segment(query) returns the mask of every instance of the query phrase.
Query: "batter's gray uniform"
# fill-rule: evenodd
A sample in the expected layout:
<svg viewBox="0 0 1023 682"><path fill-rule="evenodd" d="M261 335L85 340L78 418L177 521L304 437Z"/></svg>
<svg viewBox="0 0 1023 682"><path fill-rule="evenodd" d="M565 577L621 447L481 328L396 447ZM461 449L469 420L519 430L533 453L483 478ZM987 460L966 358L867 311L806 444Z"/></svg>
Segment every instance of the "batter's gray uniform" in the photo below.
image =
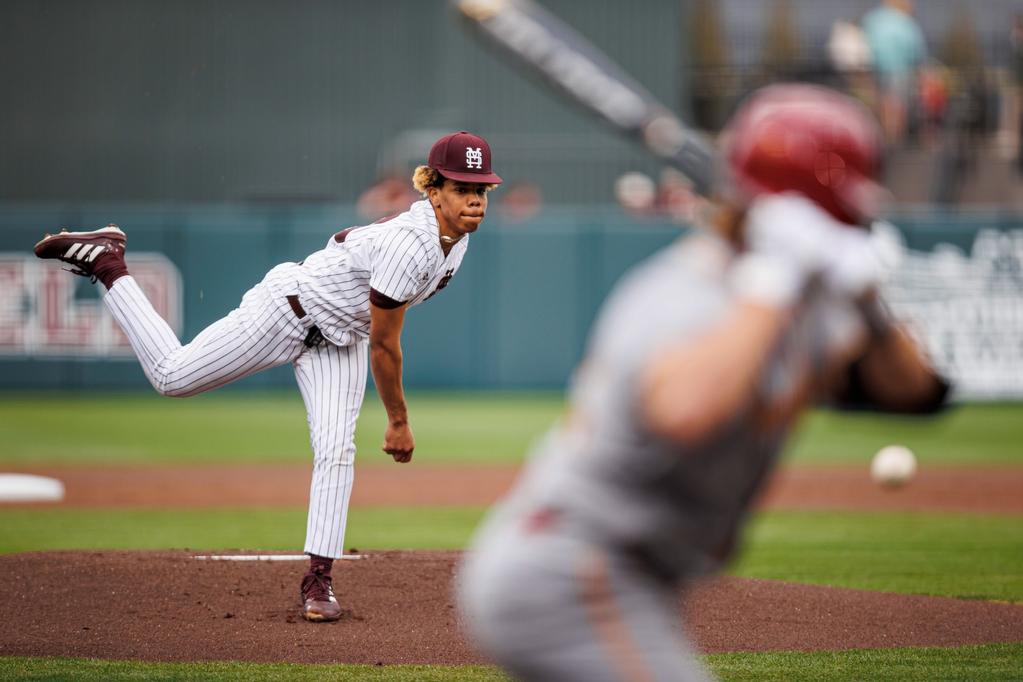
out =
<svg viewBox="0 0 1023 682"><path fill-rule="evenodd" d="M651 434L639 419L639 378L646 363L661 348L699 334L721 319L734 303L727 276L731 247L714 235L698 235L669 246L628 275L609 298L595 328L586 357L573 382L570 415L536 447L526 472L506 501L495 510L476 537L459 579L460 599L468 628L497 662L522 679L572 681L705 680L706 674L691 655L679 623L677 586L716 567L729 552L751 499L774 462L796 409L779 411L825 363L825 358L861 332L859 318L851 307L817 292L784 337L762 377L755 406L736 416L700 447L686 448Z"/></svg>
<svg viewBox="0 0 1023 682"><path fill-rule="evenodd" d="M436 214L428 201L418 201L404 213L380 223L341 231L301 263L284 263L273 268L262 281L245 294L238 308L200 333L191 343L182 345L165 321L158 315L132 276L118 278L103 299L127 336L150 382L160 394L182 397L204 392L270 367L292 362L306 408L314 458L305 552L334 559L342 556L347 510L353 482L355 428L366 386L371 297L379 306L417 305L445 286L458 269L468 245L468 234L444 254L440 244Z"/></svg>

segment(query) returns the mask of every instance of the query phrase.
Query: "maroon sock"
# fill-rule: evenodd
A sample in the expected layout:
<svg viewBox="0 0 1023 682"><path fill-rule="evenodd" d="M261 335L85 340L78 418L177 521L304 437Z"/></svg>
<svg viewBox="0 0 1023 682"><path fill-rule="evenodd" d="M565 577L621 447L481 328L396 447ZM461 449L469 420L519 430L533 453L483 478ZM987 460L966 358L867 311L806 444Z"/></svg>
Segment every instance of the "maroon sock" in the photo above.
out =
<svg viewBox="0 0 1023 682"><path fill-rule="evenodd" d="M123 254L119 253L109 252L100 255L94 264L92 270L93 275L109 290L113 285L115 281L121 277L129 274L124 259Z"/></svg>
<svg viewBox="0 0 1023 682"><path fill-rule="evenodd" d="M311 554L310 555L310 572L319 573L323 575L330 575L334 559Z"/></svg>

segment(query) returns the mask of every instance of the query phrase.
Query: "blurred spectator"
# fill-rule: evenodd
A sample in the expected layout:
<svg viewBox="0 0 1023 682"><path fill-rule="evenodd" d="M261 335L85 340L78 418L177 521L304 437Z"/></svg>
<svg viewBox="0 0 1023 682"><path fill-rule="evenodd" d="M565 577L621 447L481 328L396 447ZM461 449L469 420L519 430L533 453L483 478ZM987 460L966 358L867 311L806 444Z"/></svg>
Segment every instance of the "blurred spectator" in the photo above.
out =
<svg viewBox="0 0 1023 682"><path fill-rule="evenodd" d="M788 78L801 67L801 45L798 37L795 18L789 0L774 0L764 30L761 62L768 82Z"/></svg>
<svg viewBox="0 0 1023 682"><path fill-rule="evenodd" d="M523 181L508 183L500 192L500 200L496 207L499 213L507 222L521 222L527 220L539 211L542 201L542 197L539 187L532 183Z"/></svg>
<svg viewBox="0 0 1023 682"><path fill-rule="evenodd" d="M724 32L718 4L715 0L694 0L689 23L689 35L684 38L684 44L689 46L691 65L690 88L692 100L692 113L695 126L709 130L719 130L724 122L726 111L726 98L729 85L729 60L728 49L730 44Z"/></svg>
<svg viewBox="0 0 1023 682"><path fill-rule="evenodd" d="M916 92L918 70L922 65L926 56L926 46L921 28L912 15L912 0L885 0L881 4L866 14L863 20L863 27L871 52L878 94L879 116L889 143L901 143L906 130L911 94Z"/></svg>
<svg viewBox="0 0 1023 682"><path fill-rule="evenodd" d="M675 168L665 167L661 174L655 202L655 207L658 213L665 215L677 222L689 223L694 220L697 207L700 200L694 193L692 189L692 184L687 177Z"/></svg>
<svg viewBox="0 0 1023 682"><path fill-rule="evenodd" d="M952 77L947 68L939 65L932 65L920 72L919 86L920 122L922 139L926 143L935 143L940 137L940 132L946 117L950 93L950 85Z"/></svg>
<svg viewBox="0 0 1023 682"><path fill-rule="evenodd" d="M966 5L961 5L951 24L941 47L943 63L955 74L958 86L955 91L965 97L964 118L961 124L966 133L975 138L993 131L995 90L990 83L980 42L971 10Z"/></svg>
<svg viewBox="0 0 1023 682"><path fill-rule="evenodd" d="M840 77L841 83L837 84L862 101L873 104L873 88L870 81L870 75L872 64L872 55L865 35L857 24L843 20L836 20L832 25L827 46L828 55L831 66Z"/></svg>
<svg viewBox="0 0 1023 682"><path fill-rule="evenodd" d="M677 223L692 223L704 200L694 193L691 181L680 171L672 167L665 167L656 181L651 177L644 173L634 171L625 173L616 180L614 191L616 200L625 211L634 216L651 217L666 217Z"/></svg>
<svg viewBox="0 0 1023 682"><path fill-rule="evenodd" d="M947 66L958 74L967 77L976 72L983 70L984 60L979 37L973 17L973 11L966 5L960 4L955 14L950 16L947 30L939 46L941 61Z"/></svg>
<svg viewBox="0 0 1023 682"><path fill-rule="evenodd" d="M1012 91L1009 97L1011 112L1010 125L1014 126L1012 141L1016 151L1016 165L1018 171L1023 172L1023 15L1017 15L1014 20L1011 33L1012 67Z"/></svg>
<svg viewBox="0 0 1023 682"><path fill-rule="evenodd" d="M614 187L615 198L621 207L630 214L647 216L654 213L657 194L657 189L655 181L644 173L632 171L622 174L616 181Z"/></svg>
<svg viewBox="0 0 1023 682"><path fill-rule="evenodd" d="M827 47L829 56L835 69L840 72L860 72L867 71L872 65L872 56L866 38L860 27L853 23L843 20L836 20L832 26Z"/></svg>
<svg viewBox="0 0 1023 682"><path fill-rule="evenodd" d="M410 175L400 170L395 169L385 174L359 196L357 203L357 209L360 215L365 218L373 220L403 212L408 209L408 206L419 198L418 194L414 191L409 180Z"/></svg>

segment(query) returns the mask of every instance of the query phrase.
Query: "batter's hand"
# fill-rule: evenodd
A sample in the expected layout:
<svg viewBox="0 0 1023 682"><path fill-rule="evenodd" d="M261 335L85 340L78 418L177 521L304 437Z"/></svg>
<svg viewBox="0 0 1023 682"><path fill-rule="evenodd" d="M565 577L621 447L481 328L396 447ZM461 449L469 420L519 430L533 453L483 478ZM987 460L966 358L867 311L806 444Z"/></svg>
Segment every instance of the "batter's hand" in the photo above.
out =
<svg viewBox="0 0 1023 682"><path fill-rule="evenodd" d="M747 248L782 265L794 275L804 279L819 273L828 265L835 247L835 238L843 229L837 221L817 205L802 195L788 193L767 195L756 200L747 212L745 237Z"/></svg>
<svg viewBox="0 0 1023 682"><path fill-rule="evenodd" d="M826 287L834 293L854 299L861 299L877 289L880 285L883 273L882 256L877 238L869 232L857 229L841 229L836 236L834 249L831 253L828 264L824 272L824 280Z"/></svg>
<svg viewBox="0 0 1023 682"><path fill-rule="evenodd" d="M382 447L383 451L391 455L395 462L406 463L411 460L415 444L413 434L408 422L397 425L393 424L389 424L385 433L384 443Z"/></svg>
<svg viewBox="0 0 1023 682"><path fill-rule="evenodd" d="M834 237L842 229L834 218L804 196L790 193L768 195L755 200L746 214L743 235L747 251L733 263L730 273L731 287L738 298L773 307L787 307L795 304L802 298L806 284L822 272L828 264L829 253L834 247Z"/></svg>

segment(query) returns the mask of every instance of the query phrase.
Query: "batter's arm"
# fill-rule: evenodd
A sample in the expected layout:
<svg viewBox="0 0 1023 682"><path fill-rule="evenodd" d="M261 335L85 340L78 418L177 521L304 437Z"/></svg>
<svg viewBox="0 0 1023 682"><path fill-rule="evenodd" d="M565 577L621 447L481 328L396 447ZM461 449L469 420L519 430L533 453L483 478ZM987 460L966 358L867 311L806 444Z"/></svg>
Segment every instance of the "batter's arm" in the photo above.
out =
<svg viewBox="0 0 1023 682"><path fill-rule="evenodd" d="M845 372L834 394L839 407L864 408L895 412L922 414L936 412L944 406L951 387L951 383L937 372L918 343L904 327L890 318L881 300L872 294L860 304L871 333L871 339L865 351Z"/></svg>
<svg viewBox="0 0 1023 682"><path fill-rule="evenodd" d="M753 399L759 378L780 335L791 319L790 309L749 301L739 301L721 322L702 335L669 347L653 357L644 370L640 386L640 411L648 428L663 437L683 443L696 443L710 435Z"/></svg>
<svg viewBox="0 0 1023 682"><path fill-rule="evenodd" d="M393 457L396 462L407 462L411 460L414 447L414 439L409 423L402 381L402 356L400 337L407 305L384 307L370 302L370 364L377 390L387 413L388 421L382 449Z"/></svg>

